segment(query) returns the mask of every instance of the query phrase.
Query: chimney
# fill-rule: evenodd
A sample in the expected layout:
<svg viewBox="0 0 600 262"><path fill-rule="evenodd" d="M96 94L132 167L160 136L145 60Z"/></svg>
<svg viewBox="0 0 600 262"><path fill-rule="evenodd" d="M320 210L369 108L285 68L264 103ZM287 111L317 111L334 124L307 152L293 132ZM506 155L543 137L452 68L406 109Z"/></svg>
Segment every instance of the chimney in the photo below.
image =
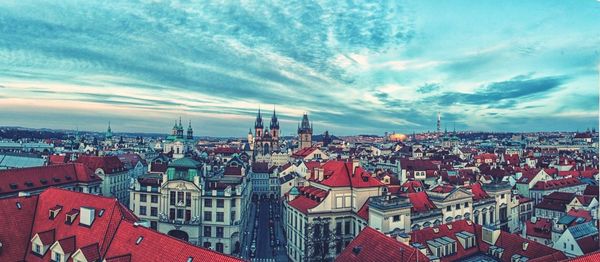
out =
<svg viewBox="0 0 600 262"><path fill-rule="evenodd" d="M482 240L490 245L495 245L496 242L500 234L500 229L497 228L493 226L483 226L482 229Z"/></svg>
<svg viewBox="0 0 600 262"><path fill-rule="evenodd" d="M529 242L528 244L528 242L523 242L522 247L523 251L526 251L528 247Z"/></svg>
<svg viewBox="0 0 600 262"><path fill-rule="evenodd" d="M83 207L83 205L80 209L80 225L91 227L93 222L94 222L95 216L95 209L91 207Z"/></svg>
<svg viewBox="0 0 600 262"><path fill-rule="evenodd" d="M409 245L409 243L411 239L410 235L406 233L400 233L396 238L397 241L407 245Z"/></svg>
<svg viewBox="0 0 600 262"><path fill-rule="evenodd" d="M362 249L362 247L360 246L355 246L352 250L352 251L354 254L355 255L359 255Z"/></svg>
<svg viewBox="0 0 600 262"><path fill-rule="evenodd" d="M359 160L355 158L353 159L352 160L352 168L353 176L355 172L357 167L359 166Z"/></svg>
<svg viewBox="0 0 600 262"><path fill-rule="evenodd" d="M316 176L318 179L318 181L322 181L324 178L324 169L319 167L320 168L315 168L315 172L317 173Z"/></svg>

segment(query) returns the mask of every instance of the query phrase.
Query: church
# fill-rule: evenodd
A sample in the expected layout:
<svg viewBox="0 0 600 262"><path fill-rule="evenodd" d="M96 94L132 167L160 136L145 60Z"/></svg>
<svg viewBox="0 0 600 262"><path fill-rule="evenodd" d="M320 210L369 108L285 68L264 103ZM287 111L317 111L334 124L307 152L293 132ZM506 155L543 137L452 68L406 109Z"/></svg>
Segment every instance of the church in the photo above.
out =
<svg viewBox="0 0 600 262"><path fill-rule="evenodd" d="M254 155L268 155L274 152L280 152L280 135L279 122L274 108L273 113L268 129L264 126L262 117L260 109L259 110L255 122L254 128L255 130L254 137L250 130L248 137L248 143L251 145Z"/></svg>
<svg viewBox="0 0 600 262"><path fill-rule="evenodd" d="M181 123L181 119L180 117L179 122L175 121L175 124L172 129L172 133L165 139L163 149L163 153L168 154L172 152L173 158L176 159L183 158L187 152L193 150L194 143L193 142L193 131L191 125L191 121L188 123L187 133L184 137L184 128Z"/></svg>

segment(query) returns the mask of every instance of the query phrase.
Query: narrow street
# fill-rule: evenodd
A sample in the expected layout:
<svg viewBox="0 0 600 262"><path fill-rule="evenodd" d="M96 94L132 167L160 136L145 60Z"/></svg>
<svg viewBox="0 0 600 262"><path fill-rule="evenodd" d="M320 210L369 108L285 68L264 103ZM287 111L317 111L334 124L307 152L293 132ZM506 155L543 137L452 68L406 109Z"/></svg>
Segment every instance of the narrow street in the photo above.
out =
<svg viewBox="0 0 600 262"><path fill-rule="evenodd" d="M280 209L280 205L274 201L263 199L258 202L258 208L254 202L252 208L256 208L257 213L255 218L258 223L253 225L252 230L250 234L252 241L248 241L250 250L248 255L252 261L288 261L284 246L285 242L285 239L281 225ZM252 245L255 244L256 250L252 255ZM253 226L257 224L257 228Z"/></svg>

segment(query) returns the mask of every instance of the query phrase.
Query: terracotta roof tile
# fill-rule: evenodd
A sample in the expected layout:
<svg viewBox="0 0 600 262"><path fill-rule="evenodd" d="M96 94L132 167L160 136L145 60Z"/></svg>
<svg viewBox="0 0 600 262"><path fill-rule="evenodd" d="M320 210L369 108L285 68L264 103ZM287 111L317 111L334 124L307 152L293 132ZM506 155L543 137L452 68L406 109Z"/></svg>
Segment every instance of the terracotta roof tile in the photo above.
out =
<svg viewBox="0 0 600 262"><path fill-rule="evenodd" d="M348 261L374 262L401 261L419 261L426 262L430 260L423 253L412 247L387 236L380 232L370 227L365 227L360 233L340 254L335 261L345 262Z"/></svg>

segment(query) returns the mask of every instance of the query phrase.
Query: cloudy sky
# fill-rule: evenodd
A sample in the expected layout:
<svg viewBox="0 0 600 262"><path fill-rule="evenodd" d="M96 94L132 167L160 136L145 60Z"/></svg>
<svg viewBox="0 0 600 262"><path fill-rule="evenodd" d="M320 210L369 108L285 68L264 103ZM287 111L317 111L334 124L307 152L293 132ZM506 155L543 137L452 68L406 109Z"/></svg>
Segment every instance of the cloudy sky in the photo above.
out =
<svg viewBox="0 0 600 262"><path fill-rule="evenodd" d="M252 125L259 106L269 117L274 106L281 121L283 134L293 134L303 112L308 112L317 132L329 131L339 135L362 133L382 134L386 131L406 132L434 130L437 112L442 111L442 126L448 129L498 131L577 130L598 126L600 39L600 1L383 1L379 4L344 1L177 1L53 1L47 5L39 1L9 0L0 2L0 125L103 130L110 119L114 131L169 132L175 119L191 120L198 135L243 136Z"/></svg>

